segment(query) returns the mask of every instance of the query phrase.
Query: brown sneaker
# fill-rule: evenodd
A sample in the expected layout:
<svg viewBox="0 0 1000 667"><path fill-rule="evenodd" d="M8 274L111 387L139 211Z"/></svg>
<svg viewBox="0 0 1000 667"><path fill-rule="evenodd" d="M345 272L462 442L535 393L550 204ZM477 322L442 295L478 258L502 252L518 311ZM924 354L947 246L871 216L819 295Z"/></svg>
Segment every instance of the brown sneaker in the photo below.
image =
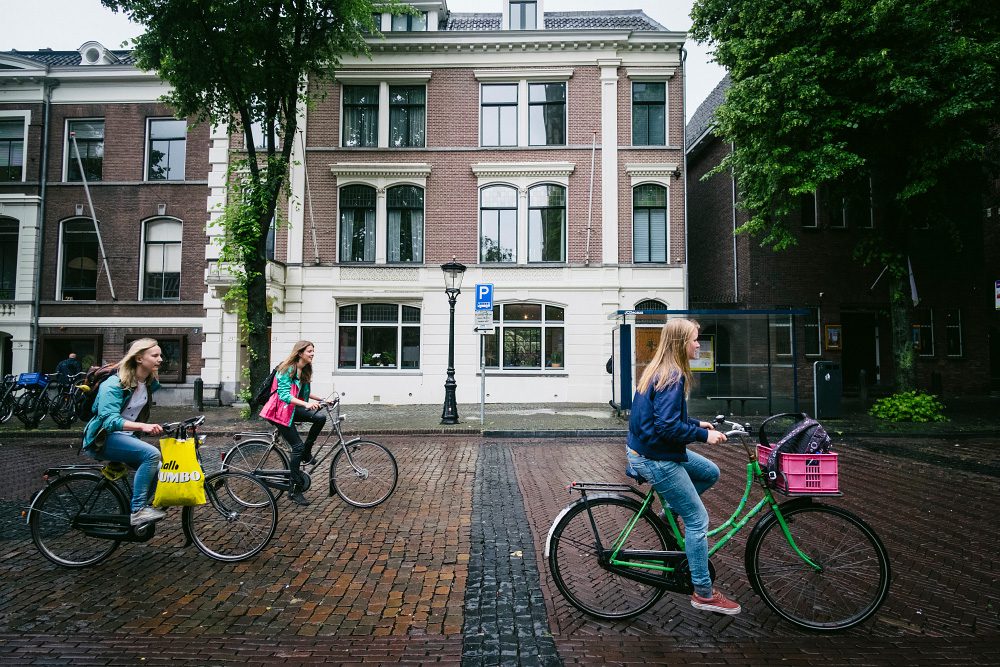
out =
<svg viewBox="0 0 1000 667"><path fill-rule="evenodd" d="M730 615L735 615L741 613L741 607L737 602L730 600L717 590L713 589L713 595L709 598L705 598L700 596L696 593L691 596L691 603L694 608L701 610Z"/></svg>

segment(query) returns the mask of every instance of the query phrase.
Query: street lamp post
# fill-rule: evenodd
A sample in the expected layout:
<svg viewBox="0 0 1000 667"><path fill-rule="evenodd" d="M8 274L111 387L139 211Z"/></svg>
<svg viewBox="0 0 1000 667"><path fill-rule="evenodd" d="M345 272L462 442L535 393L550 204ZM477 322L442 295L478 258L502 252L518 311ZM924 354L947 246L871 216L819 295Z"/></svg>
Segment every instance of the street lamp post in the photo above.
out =
<svg viewBox="0 0 1000 667"><path fill-rule="evenodd" d="M457 424L459 420L456 396L456 387L454 361L455 306L466 267L460 263L456 262L454 256L452 261L441 266L444 275L445 285L445 291L448 297L450 309L449 342L447 377L445 384L445 396L441 420L441 424Z"/></svg>

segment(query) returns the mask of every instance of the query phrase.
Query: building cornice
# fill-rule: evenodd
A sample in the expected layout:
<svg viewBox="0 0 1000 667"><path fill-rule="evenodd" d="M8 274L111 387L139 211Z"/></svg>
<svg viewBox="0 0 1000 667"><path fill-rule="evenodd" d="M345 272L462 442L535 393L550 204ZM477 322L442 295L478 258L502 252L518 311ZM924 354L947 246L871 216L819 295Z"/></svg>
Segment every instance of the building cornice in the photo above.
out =
<svg viewBox="0 0 1000 667"><path fill-rule="evenodd" d="M431 166L426 163L338 163L330 165L330 170L333 175L340 177L386 177L390 178L427 177L431 172Z"/></svg>
<svg viewBox="0 0 1000 667"><path fill-rule="evenodd" d="M431 78L432 72L428 70L418 71L378 70L340 70L335 73L334 80L349 83L363 83L370 82L375 83L383 81L416 82L428 82Z"/></svg>
<svg viewBox="0 0 1000 667"><path fill-rule="evenodd" d="M625 164L625 169L626 173L633 177L661 177L678 175L680 171L678 163L639 163L637 164Z"/></svg>
<svg viewBox="0 0 1000 667"><path fill-rule="evenodd" d="M673 77L676 71L675 67L627 67L626 72L627 77L634 81L662 81Z"/></svg>
<svg viewBox="0 0 1000 667"><path fill-rule="evenodd" d="M514 82L522 80L537 81L543 80L548 81L567 81L573 76L574 70L570 68L544 68L527 70L522 68L520 69L474 69L473 72L476 79L480 81L495 82Z"/></svg>
<svg viewBox="0 0 1000 667"><path fill-rule="evenodd" d="M575 164L567 162L526 162L518 163L509 162L505 163L478 163L471 166L473 173L480 178L529 177L568 177L575 169Z"/></svg>

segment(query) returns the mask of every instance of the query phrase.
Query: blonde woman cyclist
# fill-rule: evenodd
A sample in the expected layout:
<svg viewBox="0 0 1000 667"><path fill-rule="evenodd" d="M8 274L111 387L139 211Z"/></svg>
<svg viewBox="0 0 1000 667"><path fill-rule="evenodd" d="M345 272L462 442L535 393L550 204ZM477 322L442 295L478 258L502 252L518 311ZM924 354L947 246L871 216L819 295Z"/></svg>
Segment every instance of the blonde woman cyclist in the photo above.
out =
<svg viewBox="0 0 1000 667"><path fill-rule="evenodd" d="M303 495L300 480L300 463L309 463L312 459L311 450L326 421L325 414L318 412L322 398L311 394L312 361L315 355L315 347L311 341L301 340L296 343L288 357L278 365L271 389L272 393L259 414L265 419L275 424L280 434L290 445L292 452L289 462L292 482L289 497L296 505L305 506L311 504ZM307 440L303 443L294 423L311 422Z"/></svg>
<svg viewBox="0 0 1000 667"><path fill-rule="evenodd" d="M740 613L741 607L714 588L709 572L707 533L710 519L700 496L717 481L720 473L718 466L705 457L687 449L687 444L695 441L713 444L725 442L726 437L709 423L688 417L687 402L691 381L690 359L696 358L699 350L698 326L688 319L670 319L664 326L656 352L639 380L631 409L626 457L632 468L651 483L665 503L684 520L685 545L694 591L690 603L697 609L732 615Z"/></svg>
<svg viewBox="0 0 1000 667"><path fill-rule="evenodd" d="M148 423L152 395L160 386L157 380L157 373L162 361L162 353L157 341L151 338L144 338L133 342L123 360L119 363L118 372L101 383L93 408L94 414L85 427L83 442L83 452L95 460L121 462L136 470L133 485L130 523L134 526L161 519L167 515L164 511L148 505L150 487L159 469L161 459L159 448L139 439L136 434L158 435L163 432L160 424Z"/></svg>

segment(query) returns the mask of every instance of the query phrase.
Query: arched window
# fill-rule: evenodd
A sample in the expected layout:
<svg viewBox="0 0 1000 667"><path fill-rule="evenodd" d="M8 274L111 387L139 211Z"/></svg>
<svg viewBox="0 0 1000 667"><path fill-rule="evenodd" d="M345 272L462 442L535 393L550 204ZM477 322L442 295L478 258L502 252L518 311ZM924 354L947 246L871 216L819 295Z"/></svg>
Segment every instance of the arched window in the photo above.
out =
<svg viewBox="0 0 1000 667"><path fill-rule="evenodd" d="M528 192L528 262L565 262L566 188L556 185L541 185L531 188Z"/></svg>
<svg viewBox="0 0 1000 667"><path fill-rule="evenodd" d="M180 298L180 289L182 234L182 223L178 220L167 218L149 220L145 224L144 237L143 276L143 300L174 300Z"/></svg>
<svg viewBox="0 0 1000 667"><path fill-rule="evenodd" d="M636 311L666 310L668 308L667 304L655 299L649 299L638 302L635 307ZM664 314L656 315L653 314L649 315L636 315L635 320L637 324L651 324L662 325L668 317Z"/></svg>
<svg viewBox="0 0 1000 667"><path fill-rule="evenodd" d="M661 185L647 184L638 186L633 189L633 254L635 263L652 262L668 262L667 205L667 189Z"/></svg>
<svg viewBox="0 0 1000 667"><path fill-rule="evenodd" d="M17 254L18 250L19 224L17 220L10 218L0 218L0 300L10 300L15 299Z"/></svg>
<svg viewBox="0 0 1000 667"><path fill-rule="evenodd" d="M61 253L62 257L61 272L61 295L64 300L96 300L96 294L99 260L99 250L96 230L93 220L81 218L64 221L61 232Z"/></svg>
<svg viewBox="0 0 1000 667"><path fill-rule="evenodd" d="M374 188L363 185L350 185L341 188L339 201L340 213L340 262L375 262L376 192Z"/></svg>
<svg viewBox="0 0 1000 667"><path fill-rule="evenodd" d="M423 263L424 222L424 192L420 187L409 185L402 185L387 189L387 251L386 256L388 262L406 262Z"/></svg>
<svg viewBox="0 0 1000 667"><path fill-rule="evenodd" d="M481 188L481 241L480 262L515 262L517 242L517 191L514 187L497 185Z"/></svg>

